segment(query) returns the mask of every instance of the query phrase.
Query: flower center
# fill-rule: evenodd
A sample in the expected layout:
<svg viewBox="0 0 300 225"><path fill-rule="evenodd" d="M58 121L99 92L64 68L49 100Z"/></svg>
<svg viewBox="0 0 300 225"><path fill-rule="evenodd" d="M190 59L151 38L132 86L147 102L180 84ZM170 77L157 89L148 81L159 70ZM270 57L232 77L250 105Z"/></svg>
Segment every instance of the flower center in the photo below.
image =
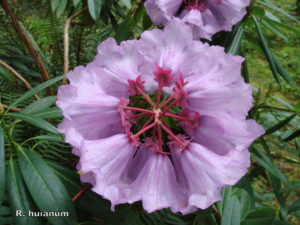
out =
<svg viewBox="0 0 300 225"><path fill-rule="evenodd" d="M129 90L132 95L129 101L121 99L119 109L124 127L130 140L137 145L144 145L155 152L162 154L169 154L169 144L178 145L179 149L182 150L188 145L191 139L185 132L187 130L192 130L198 126L199 114L193 111L188 110L186 106L186 94L183 88L186 83L181 75L176 82L173 82L172 70L165 70L157 65L157 70L154 74L156 79L154 79L158 84L158 89L153 95L148 95L144 90L144 82L142 81L140 76L135 80L129 80ZM163 95L163 87L167 86L171 86L172 83L175 83L172 96L167 97Z"/></svg>
<svg viewBox="0 0 300 225"><path fill-rule="evenodd" d="M184 9L189 10L195 9L200 11L204 11L205 9L209 8L208 0L183 0ZM222 0L213 0L216 4L220 4Z"/></svg>

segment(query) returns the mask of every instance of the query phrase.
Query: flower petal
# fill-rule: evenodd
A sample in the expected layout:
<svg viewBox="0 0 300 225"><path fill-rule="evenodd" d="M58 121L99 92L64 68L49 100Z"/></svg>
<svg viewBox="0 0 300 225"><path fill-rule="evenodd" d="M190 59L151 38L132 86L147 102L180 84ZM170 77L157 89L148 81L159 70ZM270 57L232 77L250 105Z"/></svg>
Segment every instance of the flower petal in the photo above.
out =
<svg viewBox="0 0 300 225"><path fill-rule="evenodd" d="M248 150L240 151L233 151L226 155L221 156L196 143L190 143L187 149L181 152L177 152L172 154L181 154L177 158L176 164L180 163L177 167L178 169L182 169L183 174L185 175L186 185L187 186L186 195L191 206L195 206L202 209L205 209L215 202L221 199L220 190L226 185L233 185L246 173L250 163L250 156Z"/></svg>
<svg viewBox="0 0 300 225"><path fill-rule="evenodd" d="M64 85L59 88L57 104L62 110L64 117L68 119L68 124L72 124L72 129L76 129L76 130L82 137L86 139L93 140L103 138L123 131L123 128L121 124L121 117L118 111L119 100L115 97L109 96L102 92L95 92L91 89L85 89L85 86L75 87L71 85ZM60 128L63 133L73 135L66 130L67 126L63 125L64 128ZM69 139L73 137L65 137Z"/></svg>
<svg viewBox="0 0 300 225"><path fill-rule="evenodd" d="M124 192L129 203L132 203L136 201L142 200L144 209L150 213L154 211L159 209L171 207L174 211L178 211L182 208L186 206L181 198L177 183L176 182L175 174L170 160L168 156L154 153L151 153L149 157L143 168L139 174L136 179L125 192Z"/></svg>
<svg viewBox="0 0 300 225"><path fill-rule="evenodd" d="M175 14L179 8L182 3L182 0L149 0L145 2L145 6L147 13L150 17L154 24L166 24Z"/></svg>
<svg viewBox="0 0 300 225"><path fill-rule="evenodd" d="M119 98L124 97L128 97L130 94L128 90L129 89L128 80L135 80L138 76L142 75L139 69L144 62L143 58L140 54L137 47L138 41L136 40L123 41L119 46L114 38L110 38L100 44L98 48L98 53L95 59L94 63L102 69L101 72L102 73L101 80L103 90L107 93L114 96Z"/></svg>
<svg viewBox="0 0 300 225"><path fill-rule="evenodd" d="M131 156L134 152L135 148L130 142L127 136L123 134L119 134L111 137L99 140L93 141L84 141L82 147L82 153L78 167L79 170L85 173L91 172L94 174L94 178L96 182L92 190L101 195L105 198L111 201L113 209L115 204L126 202L120 191L120 189L127 185L121 179L128 162Z"/></svg>

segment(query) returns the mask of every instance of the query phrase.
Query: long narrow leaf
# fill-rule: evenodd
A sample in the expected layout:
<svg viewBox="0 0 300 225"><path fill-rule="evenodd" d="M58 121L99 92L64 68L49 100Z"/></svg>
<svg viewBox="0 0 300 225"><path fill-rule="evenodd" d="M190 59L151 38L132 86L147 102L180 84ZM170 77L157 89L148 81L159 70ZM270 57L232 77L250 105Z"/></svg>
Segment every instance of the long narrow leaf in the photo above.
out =
<svg viewBox="0 0 300 225"><path fill-rule="evenodd" d="M65 187L60 180L41 157L37 152L31 151L18 150L18 156L20 163L21 170L26 184L35 202L39 208L43 211L60 212L64 212L68 213L68 216L63 216L57 217L49 216L47 217L53 224L66 225L76 224L76 219L75 210L73 205L71 201L71 198Z"/></svg>
<svg viewBox="0 0 300 225"><path fill-rule="evenodd" d="M229 53L235 54L234 55L238 53L240 46L242 38L243 38L244 30L243 24L240 24L237 30L234 35L234 37L232 41L226 51Z"/></svg>
<svg viewBox="0 0 300 225"><path fill-rule="evenodd" d="M55 103L56 99L57 98L53 96L49 96L38 100L32 103L26 107L22 110L22 113L28 114L32 114L37 113L43 111L51 106Z"/></svg>
<svg viewBox="0 0 300 225"><path fill-rule="evenodd" d="M9 178L7 181L7 187L10 203L12 209L12 213L14 220L17 225L39 225L43 224L38 217L30 217L29 214L30 211L36 211L34 204L26 188L23 180L18 166L14 160L10 158L8 167L7 176Z"/></svg>
<svg viewBox="0 0 300 225"><path fill-rule="evenodd" d="M36 116L23 114L24 113L9 113L5 115L11 116L17 119L19 119L29 123L39 128L43 129L52 133L58 134L56 127L55 127L50 123L43 119Z"/></svg>
<svg viewBox="0 0 300 225"><path fill-rule="evenodd" d="M268 135L273 133L280 129L289 123L296 115L297 114L294 114L290 116L281 121L273 126L266 130L265 135Z"/></svg>
<svg viewBox="0 0 300 225"><path fill-rule="evenodd" d="M269 64L273 75L278 84L280 81L277 69L275 64L273 58L272 54L269 48L265 37L262 30L261 29L258 21L256 17L254 15L253 17L255 24L258 35L258 38L259 44L264 53L267 58Z"/></svg>
<svg viewBox="0 0 300 225"><path fill-rule="evenodd" d="M37 93L54 84L60 81L64 78L64 76L61 76L54 78L43 83L30 90L23 95L11 104L11 106L14 106L21 102Z"/></svg>
<svg viewBox="0 0 300 225"><path fill-rule="evenodd" d="M0 126L0 207L3 200L5 188L5 183L6 179L5 174L5 156L4 135L2 131L2 129Z"/></svg>

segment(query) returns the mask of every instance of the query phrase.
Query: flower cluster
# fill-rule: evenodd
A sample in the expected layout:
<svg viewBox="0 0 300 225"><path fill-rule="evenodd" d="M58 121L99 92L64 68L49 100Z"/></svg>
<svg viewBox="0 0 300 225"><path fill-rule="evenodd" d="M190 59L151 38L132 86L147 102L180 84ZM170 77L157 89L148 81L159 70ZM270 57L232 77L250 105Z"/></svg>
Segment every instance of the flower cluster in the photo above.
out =
<svg viewBox="0 0 300 225"><path fill-rule="evenodd" d="M213 34L223 30L230 31L232 27L244 17L246 13L246 8L249 4L251 0L146 0L145 5L148 14L154 23L158 25L165 25L171 21L175 17L189 25L193 30L194 38L205 38L210 40Z"/></svg>
<svg viewBox="0 0 300 225"><path fill-rule="evenodd" d="M199 208L204 209L221 199L220 190L228 185L233 185L246 173L250 163L248 148L252 141L263 133L263 129L252 120L246 120L247 114L252 105L251 86L245 83L240 75L243 58L225 53L223 48L202 43L193 39L193 30L182 22L175 20L162 30L156 29L144 32L139 40L122 41L119 46L114 39L109 38L100 45L95 60L84 67L80 66L67 74L70 84L59 87L57 104L62 110L65 119L59 127L59 131L65 134L66 141L74 147L73 152L81 158L77 168L81 174L81 180L92 184L95 192L110 200L113 207L118 204L142 201L144 208L149 212L168 207L174 212L189 213ZM223 4L233 1L225 0L213 4ZM192 7L192 1L188 1L187 7ZM203 5L198 5L200 12ZM175 1L169 0L170 5ZM207 0L207 4L214 2Z"/></svg>

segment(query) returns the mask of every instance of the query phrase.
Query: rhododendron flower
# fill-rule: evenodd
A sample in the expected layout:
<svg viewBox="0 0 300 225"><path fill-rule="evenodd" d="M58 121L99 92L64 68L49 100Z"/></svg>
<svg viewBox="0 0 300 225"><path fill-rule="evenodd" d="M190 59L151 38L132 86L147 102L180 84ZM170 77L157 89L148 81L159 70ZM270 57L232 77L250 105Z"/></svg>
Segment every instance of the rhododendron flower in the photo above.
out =
<svg viewBox="0 0 300 225"><path fill-rule="evenodd" d="M220 31L230 31L234 25L242 19L246 13L246 8L249 4L251 0L146 0L145 5L146 10L152 21L158 25L165 25L175 17L190 25L193 30L194 38L205 38L210 40L212 35Z"/></svg>
<svg viewBox="0 0 300 225"><path fill-rule="evenodd" d="M251 86L243 81L240 75L243 58L225 53L222 47L212 46L193 40L191 27L175 20L162 30L156 29L144 32L139 40L122 41L119 46L111 37L98 46L98 53L94 61L84 67L80 66L67 74L70 84L59 87L57 106L61 108L65 118L58 130L66 135L66 141L74 147L74 153L80 157L78 168L83 182L91 183L95 192L110 200L113 208L117 204L141 201L145 210L149 212L164 208L170 208L173 212L190 213L200 208L204 209L221 199L220 190L228 185L233 185L246 173L250 163L248 148L252 141L263 133L263 129L253 120L246 120L247 114L252 105Z"/></svg>

